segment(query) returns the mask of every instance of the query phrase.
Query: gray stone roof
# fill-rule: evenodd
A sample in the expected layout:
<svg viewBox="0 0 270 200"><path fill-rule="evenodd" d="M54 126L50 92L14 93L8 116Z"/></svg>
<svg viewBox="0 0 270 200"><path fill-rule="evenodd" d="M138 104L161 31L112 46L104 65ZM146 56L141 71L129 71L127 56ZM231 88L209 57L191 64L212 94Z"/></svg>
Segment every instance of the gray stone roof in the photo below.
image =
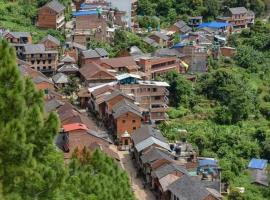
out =
<svg viewBox="0 0 270 200"><path fill-rule="evenodd" d="M95 50L91 49L87 50L82 52L82 53L85 59L86 58L99 58L100 56Z"/></svg>
<svg viewBox="0 0 270 200"><path fill-rule="evenodd" d="M101 48L95 48L95 50L100 56L101 57L108 57L109 55L109 54L105 49Z"/></svg>
<svg viewBox="0 0 270 200"><path fill-rule="evenodd" d="M71 48L72 47L80 50L83 51L87 50L86 46L80 44L75 42L66 42L66 46L69 48Z"/></svg>
<svg viewBox="0 0 270 200"><path fill-rule="evenodd" d="M53 82L57 84L68 83L68 79L67 75L66 75L62 73L59 73L55 74L52 78Z"/></svg>
<svg viewBox="0 0 270 200"><path fill-rule="evenodd" d="M44 53L46 51L45 48L44 44L27 44L25 45L24 46L24 53L27 54L33 54Z"/></svg>
<svg viewBox="0 0 270 200"><path fill-rule="evenodd" d="M144 42L154 47L159 47L160 45L156 42L154 42L156 41L148 37L147 37L143 39Z"/></svg>
<svg viewBox="0 0 270 200"><path fill-rule="evenodd" d="M5 32L7 33L3 33L5 34L3 35L10 34L14 37L17 38L26 37L30 37L31 36L29 32Z"/></svg>
<svg viewBox="0 0 270 200"><path fill-rule="evenodd" d="M187 25L184 21L180 20L181 21L176 22L174 25L180 29L181 31L182 32L186 33L192 30L192 28Z"/></svg>
<svg viewBox="0 0 270 200"><path fill-rule="evenodd" d="M146 151L148 152L146 153L141 156L141 160L143 164L147 163L151 164L153 162L158 160L165 159L170 161L173 162L173 160L170 156L160 149L156 148L157 147L152 147L150 151Z"/></svg>
<svg viewBox="0 0 270 200"><path fill-rule="evenodd" d="M54 43L58 45L59 47L60 45L60 41L56 38L50 35L48 35L44 37L40 42L42 43L47 40L49 40Z"/></svg>
<svg viewBox="0 0 270 200"><path fill-rule="evenodd" d="M188 176L189 175L184 175L170 185L168 186L168 190L178 198L181 200L203 200L210 194L206 188L202 185L200 184L200 180L195 180Z"/></svg>
<svg viewBox="0 0 270 200"><path fill-rule="evenodd" d="M33 81L36 85L37 84L44 82L51 83L52 85L52 81L51 81L47 78L45 78L41 76L38 76L34 78Z"/></svg>
<svg viewBox="0 0 270 200"><path fill-rule="evenodd" d="M66 55L61 61L61 62L68 63L75 63L75 59L72 57L68 55Z"/></svg>
<svg viewBox="0 0 270 200"><path fill-rule="evenodd" d="M169 37L163 33L157 31L157 32L154 33L154 35L166 41L169 40Z"/></svg>
<svg viewBox="0 0 270 200"><path fill-rule="evenodd" d="M134 113L134 114L139 116L142 117L141 112L139 107L132 102L126 99L123 99L123 100L119 102L115 105L113 106L112 111L113 109L113 114L114 118L117 118L125 113L130 112Z"/></svg>
<svg viewBox="0 0 270 200"><path fill-rule="evenodd" d="M234 8L229 8L229 11L233 14L240 14L247 13L248 12L246 8L244 7L236 7Z"/></svg>
<svg viewBox="0 0 270 200"><path fill-rule="evenodd" d="M60 72L64 72L62 73L67 72L78 72L79 70L78 66L75 64L65 64L61 66L57 71Z"/></svg>
<svg viewBox="0 0 270 200"><path fill-rule="evenodd" d="M119 95L121 95L129 99L131 99L133 98L124 93L118 90L113 91L111 94L110 94L105 97L105 101L108 101Z"/></svg>
<svg viewBox="0 0 270 200"><path fill-rule="evenodd" d="M144 53L140 50L142 49L138 49L140 48L136 46L132 46L132 48L131 46L129 51L130 55L134 56L135 55L141 55Z"/></svg>
<svg viewBox="0 0 270 200"><path fill-rule="evenodd" d="M181 166L174 163L169 163L171 164L167 164L160 167L153 172L153 175L157 177L159 179L160 179L165 176L169 174L177 171L185 174L188 174L188 172L184 166Z"/></svg>
<svg viewBox="0 0 270 200"><path fill-rule="evenodd" d="M45 108L46 112L50 112L55 111L61 106L65 104L64 103L56 99L51 99L53 100L47 101L45 103Z"/></svg>
<svg viewBox="0 0 270 200"><path fill-rule="evenodd" d="M175 49L163 48L160 49L157 49L155 52L155 56L162 57L169 57L167 56L175 57L173 56L180 58L186 56Z"/></svg>
<svg viewBox="0 0 270 200"><path fill-rule="evenodd" d="M61 4L58 0L54 0L52 1L47 3L45 6L48 7L58 13L62 12L65 8L65 6Z"/></svg>
<svg viewBox="0 0 270 200"><path fill-rule="evenodd" d="M265 186L269 186L269 178L265 171L261 170L253 170L251 176L252 176L252 180L251 183L254 183L259 184Z"/></svg>
<svg viewBox="0 0 270 200"><path fill-rule="evenodd" d="M142 125L141 128L137 129L131 136L132 140L133 140L135 145L145 140L150 137L153 137L163 142L167 142L168 141L164 138L159 130L155 129L150 125Z"/></svg>

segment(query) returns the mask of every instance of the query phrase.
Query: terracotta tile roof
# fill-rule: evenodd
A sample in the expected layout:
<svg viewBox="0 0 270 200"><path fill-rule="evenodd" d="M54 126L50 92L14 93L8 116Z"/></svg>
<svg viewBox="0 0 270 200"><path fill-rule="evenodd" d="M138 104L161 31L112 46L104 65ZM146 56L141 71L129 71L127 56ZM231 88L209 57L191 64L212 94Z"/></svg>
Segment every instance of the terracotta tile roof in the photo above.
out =
<svg viewBox="0 0 270 200"><path fill-rule="evenodd" d="M88 130L88 127L87 129L86 125L79 123L71 123L73 124L69 124L63 125L63 129L67 132L79 130Z"/></svg>

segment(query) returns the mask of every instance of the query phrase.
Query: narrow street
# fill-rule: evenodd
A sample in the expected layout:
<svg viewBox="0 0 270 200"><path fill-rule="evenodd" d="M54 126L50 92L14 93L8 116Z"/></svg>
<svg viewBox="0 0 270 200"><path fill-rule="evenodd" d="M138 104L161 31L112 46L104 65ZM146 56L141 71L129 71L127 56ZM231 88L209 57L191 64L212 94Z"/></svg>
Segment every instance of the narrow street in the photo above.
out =
<svg viewBox="0 0 270 200"><path fill-rule="evenodd" d="M136 170L134 166L128 151L118 151L114 145L111 145L111 148L117 152L120 158L120 161L123 168L125 169L129 176L131 181L133 190L136 198L139 200L155 200L155 198L152 192L148 189L143 187L143 186L141 178L137 178L136 175Z"/></svg>

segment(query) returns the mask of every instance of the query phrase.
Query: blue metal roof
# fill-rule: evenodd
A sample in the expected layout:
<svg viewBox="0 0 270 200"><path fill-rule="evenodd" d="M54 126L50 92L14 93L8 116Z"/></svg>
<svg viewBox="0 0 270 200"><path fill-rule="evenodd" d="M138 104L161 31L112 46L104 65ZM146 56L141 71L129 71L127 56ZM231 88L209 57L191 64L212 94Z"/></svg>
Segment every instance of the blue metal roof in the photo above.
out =
<svg viewBox="0 0 270 200"><path fill-rule="evenodd" d="M201 159L203 160L199 160L199 167L206 166L217 166L217 161L214 159Z"/></svg>
<svg viewBox="0 0 270 200"><path fill-rule="evenodd" d="M265 168L267 164L267 160L262 159L258 159L254 158L249 162L248 168L255 169L261 169L261 170Z"/></svg>
<svg viewBox="0 0 270 200"><path fill-rule="evenodd" d="M176 44L170 48L181 48L185 46L185 44L181 43L177 43L179 44Z"/></svg>
<svg viewBox="0 0 270 200"><path fill-rule="evenodd" d="M74 17L80 16L93 15L97 15L98 14L96 10L89 10L85 11L81 11L75 12L73 14Z"/></svg>
<svg viewBox="0 0 270 200"><path fill-rule="evenodd" d="M220 28L224 28L230 26L230 23L223 22L211 21L213 22L209 22L201 23L198 27L198 28L202 28L206 27L211 28L216 28L216 29Z"/></svg>

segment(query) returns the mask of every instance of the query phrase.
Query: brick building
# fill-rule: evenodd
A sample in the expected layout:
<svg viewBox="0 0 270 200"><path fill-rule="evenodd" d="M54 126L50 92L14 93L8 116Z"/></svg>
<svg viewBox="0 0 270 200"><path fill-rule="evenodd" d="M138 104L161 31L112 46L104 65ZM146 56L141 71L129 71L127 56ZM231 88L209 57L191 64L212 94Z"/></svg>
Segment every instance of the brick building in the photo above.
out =
<svg viewBox="0 0 270 200"><path fill-rule="evenodd" d="M65 13L64 15L65 8L58 0L54 0L50 2L49 2L43 6L38 10L38 19L37 26L42 28L46 28L61 29L64 27L65 23Z"/></svg>
<svg viewBox="0 0 270 200"><path fill-rule="evenodd" d="M246 28L251 25L254 24L255 19L255 15L253 11L248 10L244 7L236 7L234 8L228 8L224 14L224 16L222 17L218 17L217 20L219 21L231 23L234 28Z"/></svg>
<svg viewBox="0 0 270 200"><path fill-rule="evenodd" d="M48 50L55 50L59 51L61 46L61 45L60 41L56 38L50 35L45 36L39 43L42 44L44 44L44 45L47 51Z"/></svg>
<svg viewBox="0 0 270 200"><path fill-rule="evenodd" d="M28 32L7 32L3 34L4 39L5 39L9 42L13 44L32 44L32 38L30 33Z"/></svg>
<svg viewBox="0 0 270 200"><path fill-rule="evenodd" d="M154 79L159 76L165 74L170 71L179 71L179 62L176 57L162 57L164 58L158 57L147 57L143 58L140 58L137 62L137 63L141 68L141 70L145 73L148 78L148 80L150 80Z"/></svg>
<svg viewBox="0 0 270 200"><path fill-rule="evenodd" d="M20 59L25 61L29 63L33 69L40 71L44 73L52 73L56 71L57 70L58 60L58 51L52 50L46 50L44 44L27 44L22 46L21 50L17 50L17 57Z"/></svg>

